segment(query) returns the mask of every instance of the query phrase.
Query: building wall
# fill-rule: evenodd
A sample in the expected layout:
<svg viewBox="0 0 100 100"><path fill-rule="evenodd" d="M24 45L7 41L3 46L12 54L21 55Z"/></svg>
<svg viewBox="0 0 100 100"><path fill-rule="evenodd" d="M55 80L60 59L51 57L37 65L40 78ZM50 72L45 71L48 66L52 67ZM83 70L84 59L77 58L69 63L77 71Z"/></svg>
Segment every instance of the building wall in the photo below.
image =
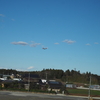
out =
<svg viewBox="0 0 100 100"><path fill-rule="evenodd" d="M76 88L76 85L74 84L66 84L66 87L71 88Z"/></svg>

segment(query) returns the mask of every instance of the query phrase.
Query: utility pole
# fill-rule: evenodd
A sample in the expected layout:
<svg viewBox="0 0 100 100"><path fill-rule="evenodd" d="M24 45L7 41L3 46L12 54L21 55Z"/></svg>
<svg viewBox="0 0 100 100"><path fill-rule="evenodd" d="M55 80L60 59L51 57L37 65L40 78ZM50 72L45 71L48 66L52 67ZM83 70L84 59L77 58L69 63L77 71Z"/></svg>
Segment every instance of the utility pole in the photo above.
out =
<svg viewBox="0 0 100 100"><path fill-rule="evenodd" d="M88 99L90 100L90 94L91 96L90 91L91 81L91 77L90 75L90 79L89 88Z"/></svg>
<svg viewBox="0 0 100 100"><path fill-rule="evenodd" d="M28 83L28 93L30 89L30 73L29 71Z"/></svg>
<svg viewBox="0 0 100 100"><path fill-rule="evenodd" d="M46 73L46 82L47 80L47 71Z"/></svg>

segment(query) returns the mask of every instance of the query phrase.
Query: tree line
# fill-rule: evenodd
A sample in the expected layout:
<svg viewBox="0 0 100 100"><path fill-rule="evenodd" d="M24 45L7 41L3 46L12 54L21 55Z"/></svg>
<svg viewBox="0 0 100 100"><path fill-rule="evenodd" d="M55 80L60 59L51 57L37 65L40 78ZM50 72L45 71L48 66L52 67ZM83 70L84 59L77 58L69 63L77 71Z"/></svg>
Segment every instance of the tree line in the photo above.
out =
<svg viewBox="0 0 100 100"><path fill-rule="evenodd" d="M81 73L80 72L80 71L73 70L69 70L69 69L65 71L56 69L44 69L41 71L19 71L11 69L0 69L0 74L4 74L2 75L8 74L9 75L14 74L14 75L18 74L22 75L27 73L34 74L34 73L39 75L41 79L54 80L58 80L62 82L72 83L76 83L74 82L79 83L87 83L88 84L90 80L90 76L91 76L92 84L100 84L100 76L96 74L92 74L91 72Z"/></svg>

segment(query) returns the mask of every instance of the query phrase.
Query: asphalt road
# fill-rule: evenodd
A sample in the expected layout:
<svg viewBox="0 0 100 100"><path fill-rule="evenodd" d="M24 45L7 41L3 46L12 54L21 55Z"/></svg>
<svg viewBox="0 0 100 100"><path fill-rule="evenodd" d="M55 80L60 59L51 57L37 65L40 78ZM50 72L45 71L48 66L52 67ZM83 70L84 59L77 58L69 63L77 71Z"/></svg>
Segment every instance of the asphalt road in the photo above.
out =
<svg viewBox="0 0 100 100"><path fill-rule="evenodd" d="M24 92L18 92L4 91L0 91L0 100L87 100L87 98L78 97L74 97L62 95L58 94L60 95L56 95L52 94L54 95L50 94L46 94L32 93L26 92L28 93Z"/></svg>
<svg viewBox="0 0 100 100"><path fill-rule="evenodd" d="M71 96L59 94L54 94L56 95L52 94L42 94L38 93L24 92L15 92L11 91L13 92L9 91L0 91L0 100L89 100L87 99L89 98L85 97L80 96L82 97L78 96ZM100 97L94 97L93 100L100 100Z"/></svg>

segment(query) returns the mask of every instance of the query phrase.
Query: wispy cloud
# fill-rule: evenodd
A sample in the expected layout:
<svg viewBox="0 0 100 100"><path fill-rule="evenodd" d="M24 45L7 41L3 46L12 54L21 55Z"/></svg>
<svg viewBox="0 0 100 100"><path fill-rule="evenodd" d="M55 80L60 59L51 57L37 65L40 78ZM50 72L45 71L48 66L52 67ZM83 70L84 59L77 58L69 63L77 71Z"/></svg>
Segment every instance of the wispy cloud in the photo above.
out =
<svg viewBox="0 0 100 100"><path fill-rule="evenodd" d="M5 17L5 15L1 14L0 15L1 17Z"/></svg>
<svg viewBox="0 0 100 100"><path fill-rule="evenodd" d="M26 71L28 70L22 69L15 69L18 71Z"/></svg>
<svg viewBox="0 0 100 100"><path fill-rule="evenodd" d="M15 21L15 19L12 19L10 20Z"/></svg>
<svg viewBox="0 0 100 100"><path fill-rule="evenodd" d="M32 44L29 46L34 47L35 47L39 45L41 45L41 43L36 43L32 41Z"/></svg>
<svg viewBox="0 0 100 100"><path fill-rule="evenodd" d="M0 69L9 69L3 66L1 66Z"/></svg>
<svg viewBox="0 0 100 100"><path fill-rule="evenodd" d="M97 42L93 43L96 44L100 44Z"/></svg>
<svg viewBox="0 0 100 100"><path fill-rule="evenodd" d="M0 69L3 69L3 67L0 67Z"/></svg>
<svg viewBox="0 0 100 100"><path fill-rule="evenodd" d="M90 44L88 43L85 45L90 46Z"/></svg>
<svg viewBox="0 0 100 100"><path fill-rule="evenodd" d="M53 43L57 45L60 43L55 42L57 43Z"/></svg>
<svg viewBox="0 0 100 100"><path fill-rule="evenodd" d="M72 44L76 42L77 41L74 41L66 39L67 40L62 41L68 44Z"/></svg>
<svg viewBox="0 0 100 100"><path fill-rule="evenodd" d="M19 41L17 42L11 42L11 44L16 45L24 45L22 46L29 45L31 47L35 47L39 45L41 45L41 43L36 43L32 41L32 44L28 44L27 42Z"/></svg>
<svg viewBox="0 0 100 100"><path fill-rule="evenodd" d="M31 66L25 69L15 69L18 71L29 71L29 70L34 68L34 66Z"/></svg>
<svg viewBox="0 0 100 100"><path fill-rule="evenodd" d="M26 69L33 69L34 67L35 66L31 66Z"/></svg>
<svg viewBox="0 0 100 100"><path fill-rule="evenodd" d="M17 42L11 42L11 44L18 45L28 45L28 43L21 41Z"/></svg>

